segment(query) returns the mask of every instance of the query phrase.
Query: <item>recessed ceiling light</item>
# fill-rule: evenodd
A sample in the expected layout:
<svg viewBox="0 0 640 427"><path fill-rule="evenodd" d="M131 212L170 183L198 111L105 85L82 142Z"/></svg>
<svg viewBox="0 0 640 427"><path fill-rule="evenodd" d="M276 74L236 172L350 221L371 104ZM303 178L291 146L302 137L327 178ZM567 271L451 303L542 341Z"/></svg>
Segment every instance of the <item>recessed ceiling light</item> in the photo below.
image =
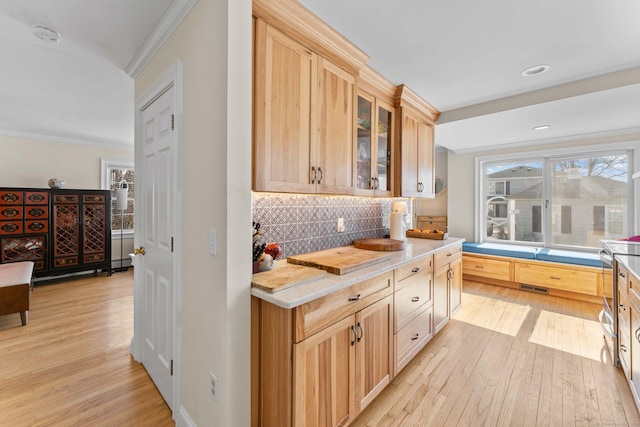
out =
<svg viewBox="0 0 640 427"><path fill-rule="evenodd" d="M540 130L545 130L551 127L551 125L541 125L533 128L533 130L539 131Z"/></svg>
<svg viewBox="0 0 640 427"><path fill-rule="evenodd" d="M536 65L528 68L523 71L522 70L522 75L525 76L531 76L538 75L545 72L550 69L550 66L545 64L540 64L542 65Z"/></svg>
<svg viewBox="0 0 640 427"><path fill-rule="evenodd" d="M36 24L33 27L33 35L38 38L47 41L57 43L60 38L60 33L53 29L44 25Z"/></svg>

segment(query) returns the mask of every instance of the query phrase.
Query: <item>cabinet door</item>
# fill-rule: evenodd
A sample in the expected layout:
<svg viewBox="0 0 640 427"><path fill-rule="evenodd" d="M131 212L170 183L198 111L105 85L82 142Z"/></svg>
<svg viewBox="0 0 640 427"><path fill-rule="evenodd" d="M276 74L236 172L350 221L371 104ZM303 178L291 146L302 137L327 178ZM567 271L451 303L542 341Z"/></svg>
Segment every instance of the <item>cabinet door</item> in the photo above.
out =
<svg viewBox="0 0 640 427"><path fill-rule="evenodd" d="M257 191L314 193L316 185L311 182L311 166L316 163L315 132L316 125L317 73L317 56L303 46L261 21L259 19L256 23L255 58L254 77L255 81L253 187Z"/></svg>
<svg viewBox="0 0 640 427"><path fill-rule="evenodd" d="M422 122L419 128L418 155L419 155L418 164L418 171L419 197L426 198L431 198L435 197L435 191L434 184L435 180L433 163L434 159L434 132L432 127Z"/></svg>
<svg viewBox="0 0 640 427"><path fill-rule="evenodd" d="M392 196L393 187L392 186L392 179L393 175L391 154L393 150L393 114L394 109L392 105L377 100L377 112L376 117L377 125L375 130L376 140L375 148L377 155L371 157L378 160L374 165L376 196Z"/></svg>
<svg viewBox="0 0 640 427"><path fill-rule="evenodd" d="M418 146L420 127L421 123L419 119L409 114L404 113L402 119L401 156L401 197L422 197L419 188L419 182L418 169L419 159Z"/></svg>
<svg viewBox="0 0 640 427"><path fill-rule="evenodd" d="M52 245L53 255L51 268L54 269L80 265L80 220L81 216L80 207L80 196L76 193L65 192L65 194L53 194L53 200L52 225L53 229L52 240Z"/></svg>
<svg viewBox="0 0 640 427"><path fill-rule="evenodd" d="M82 215L82 264L88 264L106 261L107 243L107 233L111 231L107 227L108 220L107 211L107 203L106 196L102 194L83 194Z"/></svg>
<svg viewBox="0 0 640 427"><path fill-rule="evenodd" d="M357 333L356 354L356 413L362 411L390 382L393 370L393 358L392 354L393 342L393 295L389 296L366 308L356 314L356 329Z"/></svg>
<svg viewBox="0 0 640 427"><path fill-rule="evenodd" d="M356 182L357 194L366 195L373 195L375 186L375 176L372 172L374 161L373 159L375 155L374 140L375 117L374 98L368 94L360 93L358 96L357 113L356 168Z"/></svg>
<svg viewBox="0 0 640 427"><path fill-rule="evenodd" d="M355 384L355 357L356 331L354 321L354 316L350 316L294 345L293 377L294 385L293 389L294 401L294 426L335 426L346 425L353 419L355 406L353 395Z"/></svg>
<svg viewBox="0 0 640 427"><path fill-rule="evenodd" d="M629 338L631 342L630 346L631 372L631 378L632 384L635 389L636 394L640 394L640 315L636 306L632 306L630 315L631 319L631 335ZM627 356L626 351L623 357Z"/></svg>
<svg viewBox="0 0 640 427"><path fill-rule="evenodd" d="M434 335L447 323L449 316L449 264L438 266L434 273L434 279L433 284L434 288L433 303Z"/></svg>
<svg viewBox="0 0 640 427"><path fill-rule="evenodd" d="M319 104L318 149L317 176L318 192L328 194L355 194L355 146L354 142L356 129L354 125L356 102L355 77L323 58L319 58Z"/></svg>
<svg viewBox="0 0 640 427"><path fill-rule="evenodd" d="M450 302L449 309L449 315L453 314L461 306L462 290L462 258L458 258L455 260L451 261L450 266L449 281L449 298Z"/></svg>

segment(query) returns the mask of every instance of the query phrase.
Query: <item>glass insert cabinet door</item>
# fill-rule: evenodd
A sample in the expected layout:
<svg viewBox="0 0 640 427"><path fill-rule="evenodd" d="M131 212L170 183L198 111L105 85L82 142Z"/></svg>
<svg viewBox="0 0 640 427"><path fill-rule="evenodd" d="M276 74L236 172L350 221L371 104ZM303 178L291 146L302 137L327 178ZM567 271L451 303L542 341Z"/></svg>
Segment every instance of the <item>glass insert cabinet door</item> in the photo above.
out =
<svg viewBox="0 0 640 427"><path fill-rule="evenodd" d="M356 177L357 189L366 190L375 194L384 195L391 192L391 160L392 138L392 107L382 103L376 99L365 94L359 94L358 99L357 132Z"/></svg>

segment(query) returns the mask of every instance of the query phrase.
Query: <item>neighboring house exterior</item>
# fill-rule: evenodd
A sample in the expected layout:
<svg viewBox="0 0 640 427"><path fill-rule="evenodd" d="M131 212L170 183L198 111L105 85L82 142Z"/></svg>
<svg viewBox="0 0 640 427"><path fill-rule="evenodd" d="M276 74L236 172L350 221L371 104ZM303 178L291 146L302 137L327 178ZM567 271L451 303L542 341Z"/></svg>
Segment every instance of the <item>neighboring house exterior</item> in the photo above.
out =
<svg viewBox="0 0 640 427"><path fill-rule="evenodd" d="M551 225L553 244L564 245L573 245L576 240L582 242L584 246L597 247L600 239L622 237L627 224L626 211L628 195L628 183L599 176L586 176L567 174L558 174L552 184ZM543 208L545 202L542 198L542 171L537 168L520 168L515 170L497 172L487 176L487 201L489 205L487 211L487 237L491 239L537 242L542 242ZM603 202L602 194L607 194L607 201ZM497 193L504 188L503 194Z"/></svg>

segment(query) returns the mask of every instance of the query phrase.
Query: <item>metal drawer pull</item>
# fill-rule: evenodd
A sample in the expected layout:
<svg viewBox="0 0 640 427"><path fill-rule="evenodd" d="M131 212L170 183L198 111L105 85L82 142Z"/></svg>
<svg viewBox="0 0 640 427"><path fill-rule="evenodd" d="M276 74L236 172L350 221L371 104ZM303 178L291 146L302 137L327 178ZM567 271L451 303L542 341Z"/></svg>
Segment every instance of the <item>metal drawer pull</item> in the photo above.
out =
<svg viewBox="0 0 640 427"><path fill-rule="evenodd" d="M363 330L362 326L360 322L357 323L357 327L360 331L360 335L357 337L357 341L360 342L363 337Z"/></svg>
<svg viewBox="0 0 640 427"><path fill-rule="evenodd" d="M620 272L619 275L620 277L624 278L627 276L622 272Z"/></svg>
<svg viewBox="0 0 640 427"><path fill-rule="evenodd" d="M418 302L420 299L421 298L417 296L415 297L414 297L410 300L413 302Z"/></svg>
<svg viewBox="0 0 640 427"><path fill-rule="evenodd" d="M411 338L412 342L414 340L417 340L419 337L419 333L416 333L414 337Z"/></svg>
<svg viewBox="0 0 640 427"><path fill-rule="evenodd" d="M620 344L620 350L623 352L627 352L627 349L625 345L624 344Z"/></svg>
<svg viewBox="0 0 640 427"><path fill-rule="evenodd" d="M351 330L353 333L354 338L353 339L351 342L351 345L354 346L357 338L357 335L356 330L354 325L351 325Z"/></svg>
<svg viewBox="0 0 640 427"><path fill-rule="evenodd" d="M635 336L638 341L640 342L640 328L638 328L635 332Z"/></svg>
<svg viewBox="0 0 640 427"><path fill-rule="evenodd" d="M561 279L560 277L550 276L550 279L557 280L561 280Z"/></svg>
<svg viewBox="0 0 640 427"><path fill-rule="evenodd" d="M484 269L484 267L482 266L476 265L475 267L479 269Z"/></svg>
<svg viewBox="0 0 640 427"><path fill-rule="evenodd" d="M420 268L418 267L414 268L411 270L412 273L416 273L420 271Z"/></svg>
<svg viewBox="0 0 640 427"><path fill-rule="evenodd" d="M352 302L357 301L361 299L361 294L357 294L357 295L349 297L348 300L348 301Z"/></svg>
<svg viewBox="0 0 640 427"><path fill-rule="evenodd" d="M317 178L316 168L313 166L311 167L312 175L311 183L314 184L316 183L316 176Z"/></svg>
<svg viewBox="0 0 640 427"><path fill-rule="evenodd" d="M622 304L620 304L619 307L622 311L626 311L626 307Z"/></svg>
<svg viewBox="0 0 640 427"><path fill-rule="evenodd" d="M318 167L318 171L320 175L319 179L318 180L318 184L321 184L322 183L323 175L322 168L320 167Z"/></svg>
<svg viewBox="0 0 640 427"><path fill-rule="evenodd" d="M452 256L453 254L452 253L448 253L447 256L448 257Z"/></svg>

